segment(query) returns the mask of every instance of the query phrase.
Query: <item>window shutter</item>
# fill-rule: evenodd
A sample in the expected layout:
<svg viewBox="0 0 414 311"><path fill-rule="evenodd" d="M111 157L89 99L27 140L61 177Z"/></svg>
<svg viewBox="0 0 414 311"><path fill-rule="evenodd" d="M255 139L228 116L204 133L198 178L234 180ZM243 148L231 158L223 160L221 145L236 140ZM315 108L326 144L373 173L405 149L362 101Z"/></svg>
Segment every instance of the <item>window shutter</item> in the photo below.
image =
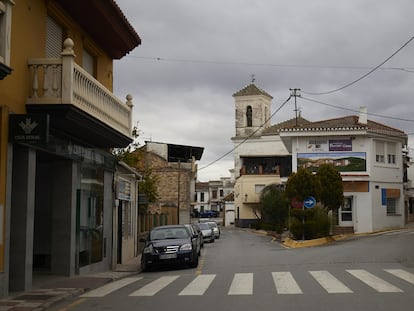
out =
<svg viewBox="0 0 414 311"><path fill-rule="evenodd" d="M61 26L55 22L52 18L48 16L47 18L46 37L46 49L45 53L47 58L56 58L60 57L63 47L63 30Z"/></svg>

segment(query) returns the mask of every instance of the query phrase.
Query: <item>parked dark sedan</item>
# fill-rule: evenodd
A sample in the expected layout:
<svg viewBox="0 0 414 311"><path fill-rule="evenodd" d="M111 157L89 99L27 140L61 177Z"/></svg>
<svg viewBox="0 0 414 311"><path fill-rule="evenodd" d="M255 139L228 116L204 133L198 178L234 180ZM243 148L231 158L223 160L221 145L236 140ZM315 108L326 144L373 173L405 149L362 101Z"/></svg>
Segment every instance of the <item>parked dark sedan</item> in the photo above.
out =
<svg viewBox="0 0 414 311"><path fill-rule="evenodd" d="M186 264L193 268L198 266L199 256L198 234L192 234L185 225L167 225L165 226L155 227L150 231L147 239L141 239L141 242L145 243L142 253L141 264L142 271L147 271L153 266L165 264Z"/></svg>

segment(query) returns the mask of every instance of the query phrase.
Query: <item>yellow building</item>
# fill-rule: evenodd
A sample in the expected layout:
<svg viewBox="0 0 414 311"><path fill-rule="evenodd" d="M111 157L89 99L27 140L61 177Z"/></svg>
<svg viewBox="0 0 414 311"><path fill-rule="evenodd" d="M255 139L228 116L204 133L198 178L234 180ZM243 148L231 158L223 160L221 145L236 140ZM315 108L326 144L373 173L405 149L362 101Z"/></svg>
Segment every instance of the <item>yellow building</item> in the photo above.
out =
<svg viewBox="0 0 414 311"><path fill-rule="evenodd" d="M0 245L0 296L5 296L10 291L29 290L37 271L67 276L95 271L111 269L112 224L111 215L114 202L112 185L116 163L110 152L111 147L126 147L131 141L132 98L119 99L112 93L113 83L113 60L122 58L142 42L114 0L86 1L56 0L41 0L25 1L0 0Z"/></svg>

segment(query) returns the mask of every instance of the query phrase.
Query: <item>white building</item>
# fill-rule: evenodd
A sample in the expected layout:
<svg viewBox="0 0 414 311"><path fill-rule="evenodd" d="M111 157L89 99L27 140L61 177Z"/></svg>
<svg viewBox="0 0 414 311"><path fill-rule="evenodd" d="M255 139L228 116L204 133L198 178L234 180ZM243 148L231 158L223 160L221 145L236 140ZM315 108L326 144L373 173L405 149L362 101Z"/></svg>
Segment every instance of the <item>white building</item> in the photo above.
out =
<svg viewBox="0 0 414 311"><path fill-rule="evenodd" d="M232 177L221 177L220 180L214 180L207 182L197 182L195 187L196 191L194 207L198 212L202 213L208 211L218 211L221 216L224 209L224 198L233 193L234 187L234 182Z"/></svg>
<svg viewBox="0 0 414 311"><path fill-rule="evenodd" d="M407 143L407 135L402 131L367 119L367 109L362 107L359 116L349 116L305 124L297 127L280 128L279 133L287 148L292 154L292 166L295 172L301 166L315 171L321 163L333 163L341 173L344 189L345 201L339 212L339 227L352 227L355 232L370 232L386 228L401 227L405 225L404 182L404 161L402 151Z"/></svg>
<svg viewBox="0 0 414 311"><path fill-rule="evenodd" d="M253 84L251 84L234 94L236 115L235 126L236 136L232 138L235 148L234 154L235 172L235 192L236 226L247 227L255 223L260 216L257 209L261 190L268 184L283 184L292 171L296 171L300 166L314 171L321 163L333 163L341 173L343 181L345 201L339 212L339 227L347 228L357 232L369 232L392 227L402 227L413 212L405 202L404 187L404 162L402 150L407 145L407 135L399 130L367 119L367 109L362 109L359 116L349 116L315 122L307 121L301 117L271 126L270 122L271 96Z"/></svg>

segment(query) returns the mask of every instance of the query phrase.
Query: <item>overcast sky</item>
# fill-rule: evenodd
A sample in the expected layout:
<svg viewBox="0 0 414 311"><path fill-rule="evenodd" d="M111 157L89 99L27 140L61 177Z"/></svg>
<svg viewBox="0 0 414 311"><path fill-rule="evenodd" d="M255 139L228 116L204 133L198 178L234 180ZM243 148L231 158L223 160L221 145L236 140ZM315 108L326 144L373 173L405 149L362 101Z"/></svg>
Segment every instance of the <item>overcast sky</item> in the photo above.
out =
<svg viewBox="0 0 414 311"><path fill-rule="evenodd" d="M198 180L207 181L230 176L229 169L233 168L232 154L209 166L233 148L231 137L235 135L234 104L233 94L251 83L252 73L255 78L255 84L273 96L272 113L290 96L289 88L300 88L303 92L297 103L303 117L313 121L356 114L360 106L367 106L369 119L403 130L408 134L414 134L414 43L414 0L254 0L115 0L141 38L142 44L121 60L115 62L114 77L114 93L122 99L129 93L134 97L134 120L141 131L140 142L149 141L205 147L199 166ZM294 118L294 101L290 100L273 118L272 124ZM345 86L362 77L390 57L384 65L356 83L337 91L331 92ZM413 135L409 135L409 147L414 148ZM324 95L310 94L330 92Z"/></svg>

